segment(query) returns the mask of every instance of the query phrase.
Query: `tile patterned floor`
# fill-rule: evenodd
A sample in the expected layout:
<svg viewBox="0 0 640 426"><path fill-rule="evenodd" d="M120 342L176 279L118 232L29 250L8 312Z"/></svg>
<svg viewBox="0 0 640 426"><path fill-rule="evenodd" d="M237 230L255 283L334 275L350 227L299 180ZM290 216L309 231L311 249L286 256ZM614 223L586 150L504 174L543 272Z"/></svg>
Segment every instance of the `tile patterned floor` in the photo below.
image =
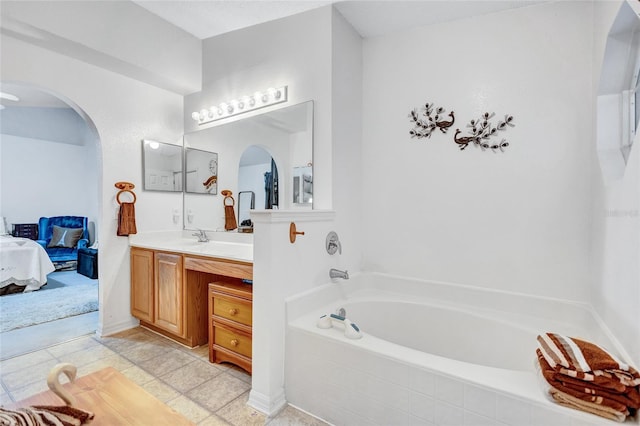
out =
<svg viewBox="0 0 640 426"><path fill-rule="evenodd" d="M267 418L246 404L251 386L251 377L244 371L230 364L212 364L208 362L208 347L189 349L142 328L136 328L107 337L88 336L0 362L0 404L18 401L39 392L47 390L46 377L51 367L61 362L70 362L78 367L78 376L82 376L111 365L134 382L194 423L205 426L230 425L236 426L257 425L284 426L289 425L318 426L327 424L292 407L288 407L273 418Z"/></svg>

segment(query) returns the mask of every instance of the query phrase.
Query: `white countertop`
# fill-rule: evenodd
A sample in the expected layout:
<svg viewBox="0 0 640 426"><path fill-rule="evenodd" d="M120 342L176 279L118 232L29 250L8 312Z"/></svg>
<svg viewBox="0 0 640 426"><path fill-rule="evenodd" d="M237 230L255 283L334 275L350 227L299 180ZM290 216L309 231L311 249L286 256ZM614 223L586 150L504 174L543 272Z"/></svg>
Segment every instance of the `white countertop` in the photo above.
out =
<svg viewBox="0 0 640 426"><path fill-rule="evenodd" d="M129 235L129 246L201 256L208 256L217 258L248 262L253 262L253 234L247 234L228 232L207 232L210 241L206 242L198 242L196 237L191 235L195 231L188 231L178 232L170 231L164 232L151 232Z"/></svg>

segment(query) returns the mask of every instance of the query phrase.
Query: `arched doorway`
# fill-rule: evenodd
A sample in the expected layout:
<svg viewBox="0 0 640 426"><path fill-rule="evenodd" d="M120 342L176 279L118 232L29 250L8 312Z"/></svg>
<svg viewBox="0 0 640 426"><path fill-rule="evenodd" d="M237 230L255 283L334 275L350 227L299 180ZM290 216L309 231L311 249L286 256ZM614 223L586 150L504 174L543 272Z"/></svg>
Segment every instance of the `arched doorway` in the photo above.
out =
<svg viewBox="0 0 640 426"><path fill-rule="evenodd" d="M80 246L97 248L99 239L101 196L100 183L102 171L99 137L93 122L78 106L65 97L44 88L18 82L2 82L0 89L0 214L4 219L6 233L16 233L17 225L28 225L39 232L40 217L86 217L86 243L62 243L63 247L72 251ZM0 297L0 359L4 359L94 332L98 325L98 278L78 273L77 262L55 262L57 270L47 275L46 284L36 291ZM39 242L40 235L33 234L28 237L43 247L54 245L50 241L44 244Z"/></svg>

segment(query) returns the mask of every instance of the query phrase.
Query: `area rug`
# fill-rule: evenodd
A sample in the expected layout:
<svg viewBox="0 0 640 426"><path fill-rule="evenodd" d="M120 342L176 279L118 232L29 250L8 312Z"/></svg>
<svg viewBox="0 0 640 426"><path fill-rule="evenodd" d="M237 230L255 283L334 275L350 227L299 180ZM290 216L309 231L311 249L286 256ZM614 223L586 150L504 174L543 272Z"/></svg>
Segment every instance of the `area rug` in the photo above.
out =
<svg viewBox="0 0 640 426"><path fill-rule="evenodd" d="M28 293L11 294L0 297L0 333L28 326L56 320L62 318L78 315L98 310L98 283L88 283L36 291Z"/></svg>

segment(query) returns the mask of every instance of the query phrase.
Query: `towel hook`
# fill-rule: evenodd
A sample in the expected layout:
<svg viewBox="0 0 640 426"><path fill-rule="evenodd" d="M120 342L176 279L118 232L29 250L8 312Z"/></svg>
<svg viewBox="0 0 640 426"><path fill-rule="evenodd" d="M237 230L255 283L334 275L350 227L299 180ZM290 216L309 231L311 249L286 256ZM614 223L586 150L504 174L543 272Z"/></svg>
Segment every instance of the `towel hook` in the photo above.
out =
<svg viewBox="0 0 640 426"><path fill-rule="evenodd" d="M296 224L293 222L290 223L290 228L289 233L290 241L292 244L295 243L297 235L305 235L305 232L303 232L297 231Z"/></svg>
<svg viewBox="0 0 640 426"><path fill-rule="evenodd" d="M137 198L135 193L131 190L135 188L134 184L130 182L121 181L115 183L115 187L121 190L116 194L116 200L120 206L122 203L120 200L120 195L123 193L129 193L132 195L133 199L132 203L136 204L135 203Z"/></svg>

